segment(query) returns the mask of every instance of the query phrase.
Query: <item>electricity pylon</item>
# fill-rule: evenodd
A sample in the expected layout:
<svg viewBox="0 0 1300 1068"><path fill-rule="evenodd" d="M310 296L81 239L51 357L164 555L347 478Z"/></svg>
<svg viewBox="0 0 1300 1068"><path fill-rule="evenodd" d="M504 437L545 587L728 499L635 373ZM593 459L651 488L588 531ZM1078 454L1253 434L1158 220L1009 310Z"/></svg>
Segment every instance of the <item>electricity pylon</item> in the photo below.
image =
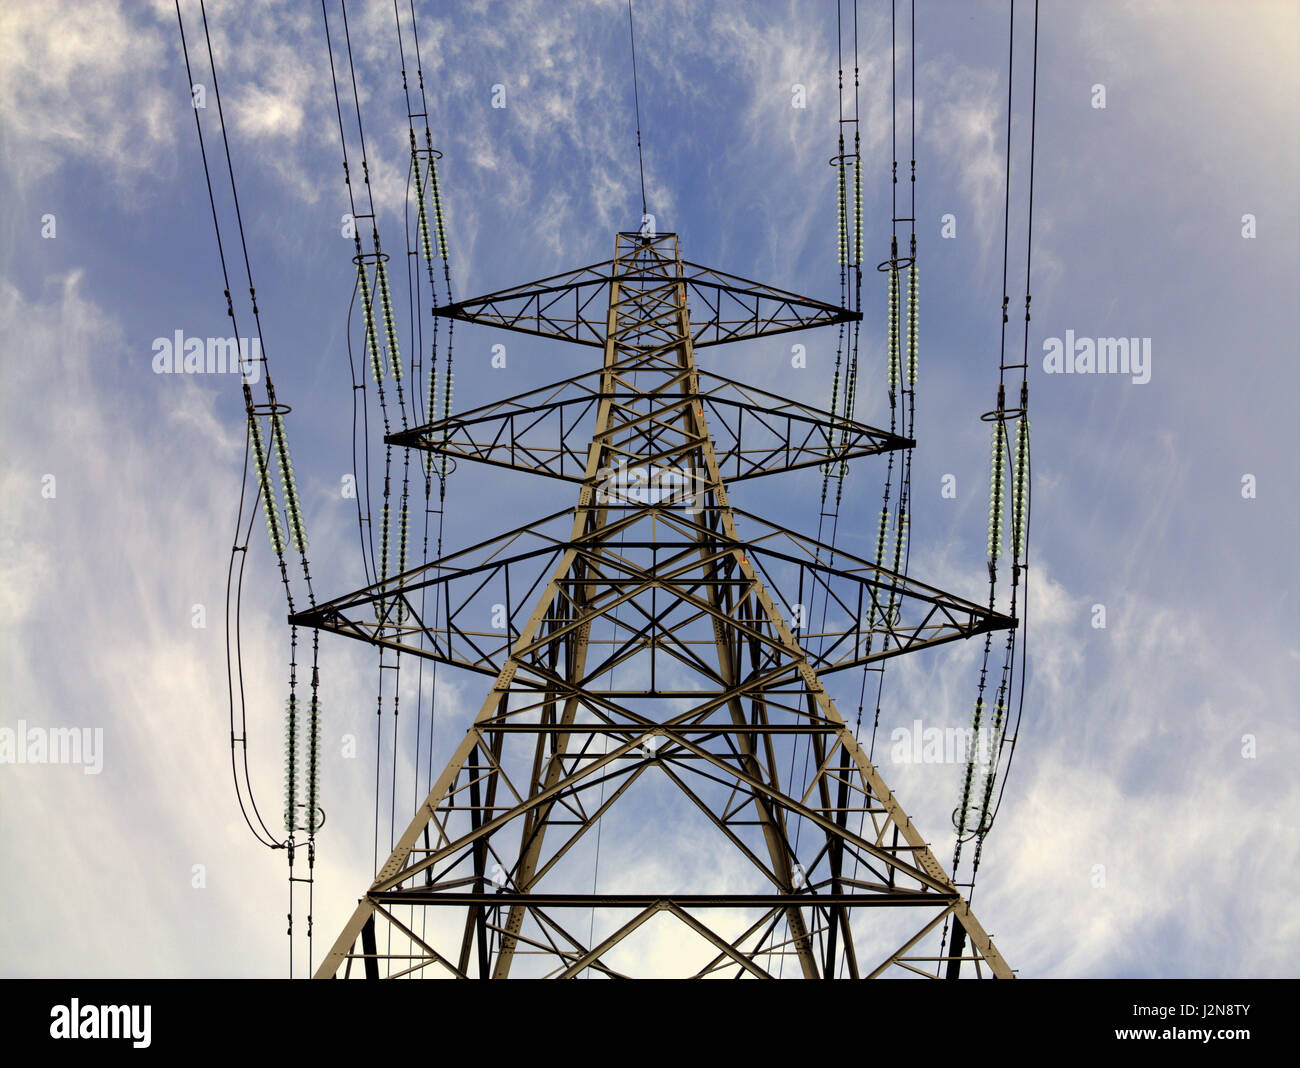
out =
<svg viewBox="0 0 1300 1068"><path fill-rule="evenodd" d="M734 509L725 482L912 447L912 441L696 369L694 348L856 319L856 313L684 262L673 234L620 233L612 261L437 310L435 314L603 347L601 369L400 434L388 441L578 483L577 506L294 616L294 621L486 674L493 680L478 715L317 971L317 976L631 976L656 967L696 976L951 974L970 961L976 974L1010 978L1011 971L837 710L820 676L1016 624L1014 620ZM941 953L939 931L950 916L967 935ZM606 860L603 890L592 877L601 830ZM589 445L576 446L573 428L595 417Z"/></svg>

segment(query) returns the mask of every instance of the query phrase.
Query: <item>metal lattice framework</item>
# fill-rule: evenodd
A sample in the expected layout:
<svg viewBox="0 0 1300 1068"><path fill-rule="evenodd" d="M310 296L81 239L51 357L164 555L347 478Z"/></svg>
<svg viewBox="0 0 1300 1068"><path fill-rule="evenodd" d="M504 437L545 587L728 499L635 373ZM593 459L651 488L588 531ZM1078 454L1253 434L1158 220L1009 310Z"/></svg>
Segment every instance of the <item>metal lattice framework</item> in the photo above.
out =
<svg viewBox="0 0 1300 1068"><path fill-rule="evenodd" d="M651 956L680 976L774 976L788 960L804 976L941 975L960 956L979 975L1010 977L1009 968L835 707L819 675L1014 625L1014 620L760 520L728 505L725 481L908 447L912 442L696 370L693 347L839 322L854 313L684 263L674 235L619 234L614 261L439 310L440 315L604 346L603 369L390 438L396 443L580 482L578 506L294 616L292 620L490 675L494 680L475 720L318 970L319 977L643 975ZM649 871L618 869L599 892L591 874L600 827L609 841L642 840ZM951 916L967 934L956 951L940 949L940 928ZM593 423L584 454L569 447L583 418ZM717 417L726 426L719 448L709 423ZM814 630L808 605L825 607Z"/></svg>
<svg viewBox="0 0 1300 1068"><path fill-rule="evenodd" d="M728 483L835 461L842 462L915 444L910 440L704 371L697 371L698 393L654 391L654 407L644 409L645 422L654 424L662 461L670 449L687 460L698 444L674 417L684 404L693 401L701 408L710 427L719 470ZM589 447L602 401L622 410L647 401L647 394L631 392L601 393L604 371L595 371L388 437L389 442L579 483L585 479ZM634 452L615 456L631 465L642 458Z"/></svg>
<svg viewBox="0 0 1300 1068"><path fill-rule="evenodd" d="M694 348L860 319L860 315L849 310L673 258L676 294L671 304L650 310L639 326L645 343L676 344L680 303L690 312L686 329ZM628 293L663 285L661 264L616 255L614 259L438 309L437 315L603 348L608 346L607 291L612 286Z"/></svg>

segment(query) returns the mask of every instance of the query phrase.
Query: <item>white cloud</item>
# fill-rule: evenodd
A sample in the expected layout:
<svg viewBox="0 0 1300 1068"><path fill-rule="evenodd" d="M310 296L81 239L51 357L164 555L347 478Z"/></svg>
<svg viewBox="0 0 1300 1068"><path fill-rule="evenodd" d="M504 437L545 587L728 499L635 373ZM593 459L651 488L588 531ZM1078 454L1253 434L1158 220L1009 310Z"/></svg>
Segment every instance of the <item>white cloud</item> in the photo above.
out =
<svg viewBox="0 0 1300 1068"><path fill-rule="evenodd" d="M5 59L0 64L0 131L8 144L5 163L25 189L72 161L100 168L108 179L124 185L157 168L174 140L167 118L171 93L185 100L184 74L177 77L170 52L171 41L158 26L142 25L129 11L111 3L50 5L34 0L16 0L0 10L0 38L5 44Z"/></svg>

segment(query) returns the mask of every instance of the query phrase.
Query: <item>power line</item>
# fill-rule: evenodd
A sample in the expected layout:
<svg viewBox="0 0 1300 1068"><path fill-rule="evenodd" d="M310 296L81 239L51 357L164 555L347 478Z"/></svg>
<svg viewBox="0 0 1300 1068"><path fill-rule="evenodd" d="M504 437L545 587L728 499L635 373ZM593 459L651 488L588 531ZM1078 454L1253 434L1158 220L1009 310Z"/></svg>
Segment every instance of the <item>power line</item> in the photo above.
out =
<svg viewBox="0 0 1300 1068"><path fill-rule="evenodd" d="M636 136L642 205L642 215L643 221L647 213L647 203L646 196L639 107L639 98L634 29L632 5L632 0L628 0L629 29L631 41L634 95L634 103L636 119Z"/></svg>
<svg viewBox="0 0 1300 1068"><path fill-rule="evenodd" d="M286 710L286 772L285 839L280 841L269 831L256 806L248 766L247 700L243 680L241 620L243 583L252 524L258 511L256 499L246 529L243 524L250 456L255 460L260 495L290 614L294 612L294 600L285 557L285 539L272 485L272 456L278 463L289 545L298 553L309 602L315 604L303 521L283 417L289 409L277 401L267 353L234 171L205 4L199 4L230 189L245 269L266 398L264 405L255 403L247 370L242 382L246 419L245 457L236 525L236 543L232 546L226 588L226 629L228 696L230 707L232 766L237 797L246 822L262 844L286 849L289 865L289 973L294 974L293 931L295 883L306 882L308 902L307 933L309 969L312 955L312 911L316 831L323 825L323 812L318 805L319 710L318 631L313 627L309 714L304 734L299 730L297 687L298 626L290 626L289 693ZM227 311L237 336L239 331L200 115L195 107L196 126L221 265ZM308 875L305 879L294 877L296 831L307 830ZM179 2L176 11L191 94L195 85ZM307 779L305 802L297 799L298 769L303 749L306 755ZM238 678L240 726L235 728L235 674ZM270 439L264 448L260 420L269 417ZM246 792L260 828L253 826L243 801ZM236 748L243 746L243 778L241 782ZM237 574L234 561L242 553ZM231 654L232 616L234 649Z"/></svg>

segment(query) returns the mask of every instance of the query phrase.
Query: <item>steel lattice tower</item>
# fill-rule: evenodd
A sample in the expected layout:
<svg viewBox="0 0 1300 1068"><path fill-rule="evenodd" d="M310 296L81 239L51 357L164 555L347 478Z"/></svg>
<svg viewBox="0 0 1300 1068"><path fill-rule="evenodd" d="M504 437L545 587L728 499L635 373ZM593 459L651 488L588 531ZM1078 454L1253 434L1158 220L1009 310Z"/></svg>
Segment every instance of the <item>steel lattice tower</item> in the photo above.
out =
<svg viewBox="0 0 1300 1068"><path fill-rule="evenodd" d="M435 314L604 348L601 369L397 435L389 442L577 483L578 505L293 617L293 621L485 674L493 680L478 715L317 971L318 976L436 975L470 977L628 975L644 963L637 936L671 923L697 954L683 974L773 977L784 963L804 976L955 975L964 960L975 974L1011 977L1009 968L841 716L819 677L938 644L1015 626L1016 621L730 507L726 482L910 448L911 441L697 369L694 349L860 318L856 313L682 261L674 234L621 233L611 261L436 310ZM606 836L630 829L618 814L631 812L651 854L659 831L689 830L720 858L711 878L683 867L665 882L598 893L593 885L589 834L603 817ZM966 935L941 952L938 931L950 916ZM575 430L595 417L589 445L574 447Z"/></svg>

